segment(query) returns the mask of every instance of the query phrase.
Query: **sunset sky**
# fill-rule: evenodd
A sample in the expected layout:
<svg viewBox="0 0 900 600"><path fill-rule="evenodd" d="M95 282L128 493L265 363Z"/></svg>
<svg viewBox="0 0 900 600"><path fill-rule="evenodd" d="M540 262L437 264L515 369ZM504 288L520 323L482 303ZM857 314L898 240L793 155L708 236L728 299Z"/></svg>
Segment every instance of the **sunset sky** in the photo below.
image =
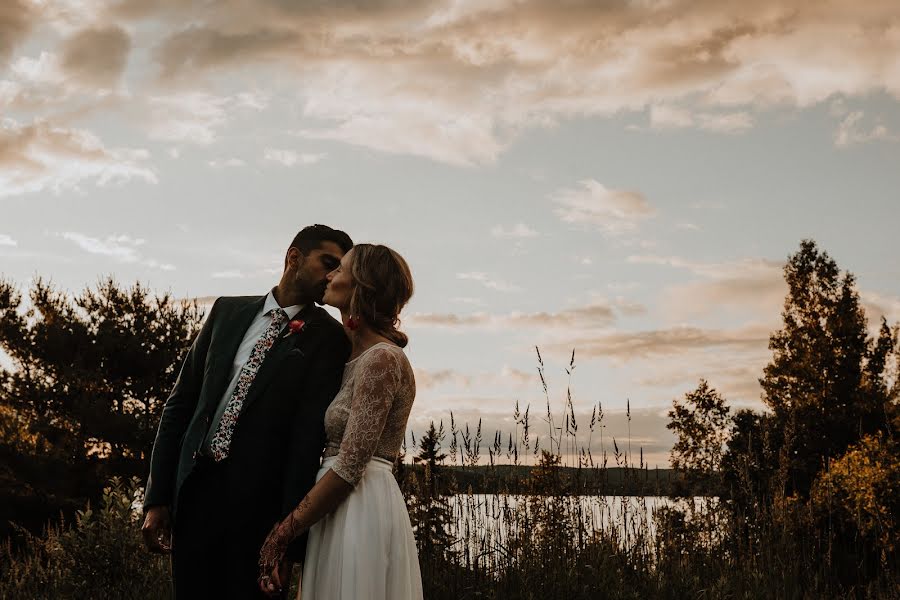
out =
<svg viewBox="0 0 900 600"><path fill-rule="evenodd" d="M535 344L543 351L553 412L561 415L572 348L577 362L571 380L581 439L593 406L600 401L608 417L604 443L627 436L623 410L631 399L633 451L643 447L650 466L665 466L672 439L664 427L670 402L706 378L736 407L760 407L758 379L768 359L767 335L778 327L784 295L782 264L809 237L855 275L872 326L900 317L900 4L888 1L615 1L385 0L362 1L4 0L0 8L0 274L26 289L36 275L74 293L110 274L126 285L138 281L181 298L263 294L278 281L285 248L299 228L317 222L344 229L357 241L385 242L408 258L417 283L416 295L403 316L419 390L409 427L418 432L432 419L484 422L486 440L496 427L509 432L515 403L531 404L535 433L545 437L545 398L536 370Z"/></svg>

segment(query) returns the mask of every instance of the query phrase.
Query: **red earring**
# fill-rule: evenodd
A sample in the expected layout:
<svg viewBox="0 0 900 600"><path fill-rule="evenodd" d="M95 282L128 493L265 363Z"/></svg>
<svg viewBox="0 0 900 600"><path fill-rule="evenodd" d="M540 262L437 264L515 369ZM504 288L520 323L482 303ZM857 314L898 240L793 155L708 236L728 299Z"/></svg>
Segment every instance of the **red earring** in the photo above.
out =
<svg viewBox="0 0 900 600"><path fill-rule="evenodd" d="M347 323L347 327L352 331L354 331L358 329L360 324L358 319L354 316L350 316Z"/></svg>

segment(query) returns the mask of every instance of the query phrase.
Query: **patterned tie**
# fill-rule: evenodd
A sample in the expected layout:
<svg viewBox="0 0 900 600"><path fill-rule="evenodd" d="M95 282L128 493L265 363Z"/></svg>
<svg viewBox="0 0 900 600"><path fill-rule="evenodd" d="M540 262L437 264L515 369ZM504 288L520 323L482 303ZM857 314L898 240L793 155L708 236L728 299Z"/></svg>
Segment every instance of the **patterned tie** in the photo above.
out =
<svg viewBox="0 0 900 600"><path fill-rule="evenodd" d="M227 457L233 433L235 427L248 391L260 367L273 344L284 323L288 320L287 314L280 308L276 308L267 312L272 315L272 322L256 343L252 350L249 358L241 370L238 380L231 397L220 420L218 428L210 443L210 447L215 461L220 461Z"/></svg>

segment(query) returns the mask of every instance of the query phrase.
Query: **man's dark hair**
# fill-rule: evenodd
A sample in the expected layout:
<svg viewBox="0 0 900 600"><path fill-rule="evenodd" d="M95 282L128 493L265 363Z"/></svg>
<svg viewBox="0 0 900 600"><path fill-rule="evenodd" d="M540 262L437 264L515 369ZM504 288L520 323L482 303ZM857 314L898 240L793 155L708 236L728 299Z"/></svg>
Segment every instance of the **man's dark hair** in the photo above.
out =
<svg viewBox="0 0 900 600"><path fill-rule="evenodd" d="M315 224L304 228L296 235L292 242L290 247L295 247L305 254L307 254L312 250L321 248L322 243L326 241L332 242L338 245L344 253L348 252L353 247L353 243L350 237L343 231L334 229L325 225Z"/></svg>

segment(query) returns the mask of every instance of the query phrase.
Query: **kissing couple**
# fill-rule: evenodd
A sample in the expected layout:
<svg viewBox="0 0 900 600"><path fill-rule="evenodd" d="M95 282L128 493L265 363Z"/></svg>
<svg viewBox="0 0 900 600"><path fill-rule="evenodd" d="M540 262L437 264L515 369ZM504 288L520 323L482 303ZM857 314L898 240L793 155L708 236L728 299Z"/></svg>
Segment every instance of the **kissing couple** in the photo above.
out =
<svg viewBox="0 0 900 600"><path fill-rule="evenodd" d="M171 554L175 599L217 599L287 598L294 564L302 565L302 600L421 600L422 586L415 541L403 497L392 473L415 395L414 372L404 352L408 337L397 329L399 313L413 294L413 281L406 260L385 245L353 244L348 234L321 224L302 228L286 251L281 281L265 296L223 297L216 300L189 351L160 417L144 499L143 539L151 552ZM340 311L341 323L316 304L329 304Z"/></svg>

